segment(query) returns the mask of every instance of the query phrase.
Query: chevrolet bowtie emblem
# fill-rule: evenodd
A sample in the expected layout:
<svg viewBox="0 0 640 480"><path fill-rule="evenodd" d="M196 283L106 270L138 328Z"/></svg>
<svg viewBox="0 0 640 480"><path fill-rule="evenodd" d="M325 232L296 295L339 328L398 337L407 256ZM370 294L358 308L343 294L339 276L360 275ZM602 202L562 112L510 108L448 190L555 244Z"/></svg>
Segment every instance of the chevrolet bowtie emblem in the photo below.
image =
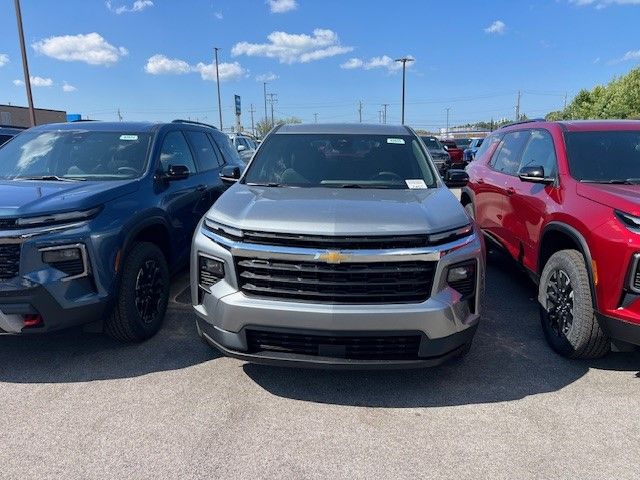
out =
<svg viewBox="0 0 640 480"><path fill-rule="evenodd" d="M317 254L316 257L317 260L323 261L329 264L339 264L349 259L350 255L343 254L339 251L328 251L321 254Z"/></svg>

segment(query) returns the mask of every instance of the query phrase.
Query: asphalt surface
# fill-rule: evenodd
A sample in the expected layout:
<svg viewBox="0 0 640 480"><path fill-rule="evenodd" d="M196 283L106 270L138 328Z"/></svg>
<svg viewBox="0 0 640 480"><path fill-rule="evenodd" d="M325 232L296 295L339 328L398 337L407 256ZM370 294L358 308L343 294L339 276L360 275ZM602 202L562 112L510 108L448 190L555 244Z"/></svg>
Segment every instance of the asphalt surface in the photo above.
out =
<svg viewBox="0 0 640 480"><path fill-rule="evenodd" d="M520 271L500 255L489 255L486 313L469 356L461 361L429 370L389 372L342 372L295 370L254 366L220 356L197 339L190 309L174 303L161 333L143 345L122 345L98 335L69 332L42 338L0 337L0 477L5 478L413 478L530 478L631 479L640 477L640 353L617 353L597 361L567 361L550 352L541 335L532 285Z"/></svg>

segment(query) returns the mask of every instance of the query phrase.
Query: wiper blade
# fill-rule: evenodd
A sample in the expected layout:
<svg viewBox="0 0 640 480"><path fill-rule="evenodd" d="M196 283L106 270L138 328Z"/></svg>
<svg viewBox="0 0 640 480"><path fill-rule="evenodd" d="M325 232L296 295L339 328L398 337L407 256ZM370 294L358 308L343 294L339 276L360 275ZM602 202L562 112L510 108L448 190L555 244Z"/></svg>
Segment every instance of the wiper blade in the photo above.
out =
<svg viewBox="0 0 640 480"><path fill-rule="evenodd" d="M85 181L85 179L77 178L70 178L62 177L54 175L45 175L41 176L21 177L15 177L14 180L32 180L53 181L74 182L81 181Z"/></svg>
<svg viewBox="0 0 640 480"><path fill-rule="evenodd" d="M599 180L581 180L581 183L588 183L611 184L634 185L640 184L640 178L630 178L626 179L621 179Z"/></svg>
<svg viewBox="0 0 640 480"><path fill-rule="evenodd" d="M248 186L256 186L275 187L284 187L285 185L279 183L273 182L265 183L249 182L245 184Z"/></svg>

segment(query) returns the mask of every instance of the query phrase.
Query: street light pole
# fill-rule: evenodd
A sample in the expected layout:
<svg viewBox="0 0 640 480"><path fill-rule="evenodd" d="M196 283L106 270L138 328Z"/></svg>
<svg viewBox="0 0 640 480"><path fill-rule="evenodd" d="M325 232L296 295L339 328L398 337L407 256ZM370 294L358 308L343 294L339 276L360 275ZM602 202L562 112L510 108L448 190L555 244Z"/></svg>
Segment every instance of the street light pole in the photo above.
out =
<svg viewBox="0 0 640 480"><path fill-rule="evenodd" d="M29 108L29 113L31 124L31 126L35 126L36 122L35 109L34 109L28 63L24 39L24 35L21 11L19 0L14 0L19 37L24 75L24 80L26 89Z"/></svg>
<svg viewBox="0 0 640 480"><path fill-rule="evenodd" d="M448 136L449 132L449 115L450 109L448 106L446 109L446 133Z"/></svg>
<svg viewBox="0 0 640 480"><path fill-rule="evenodd" d="M402 107L401 122L403 126L405 122L405 94L406 72L406 66L407 62L413 62L415 59L406 56L395 60L397 62L401 62L403 70L402 83Z"/></svg>
<svg viewBox="0 0 640 480"><path fill-rule="evenodd" d="M216 76L217 91L218 103L219 114L220 130L223 131L223 123L221 105L221 96L220 89L219 72L218 53L219 47L214 47L215 54Z"/></svg>
<svg viewBox="0 0 640 480"><path fill-rule="evenodd" d="M263 82L264 94L264 101L265 125L268 124L268 120L267 101L267 89L266 91L267 82Z"/></svg>

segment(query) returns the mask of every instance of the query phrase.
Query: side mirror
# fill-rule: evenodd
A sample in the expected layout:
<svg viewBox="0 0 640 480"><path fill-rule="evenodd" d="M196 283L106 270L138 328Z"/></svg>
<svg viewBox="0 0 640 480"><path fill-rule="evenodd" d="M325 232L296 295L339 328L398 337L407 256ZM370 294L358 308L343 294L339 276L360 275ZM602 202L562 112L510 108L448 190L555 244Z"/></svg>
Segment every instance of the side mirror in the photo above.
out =
<svg viewBox="0 0 640 480"><path fill-rule="evenodd" d="M190 171L188 167L184 165L169 165L168 169L164 177L168 181L174 181L187 179L190 175Z"/></svg>
<svg viewBox="0 0 640 480"><path fill-rule="evenodd" d="M237 182L241 175L241 171L239 167L235 166L225 166L219 175L221 180L226 183L233 183Z"/></svg>
<svg viewBox="0 0 640 480"><path fill-rule="evenodd" d="M468 184L469 180L469 176L467 172L463 170L459 169L451 169L446 172L444 177L444 181L447 187L452 188L459 188L464 187Z"/></svg>
<svg viewBox="0 0 640 480"><path fill-rule="evenodd" d="M237 150L239 152L245 151L247 148L246 146L242 145L238 145Z"/></svg>
<svg viewBox="0 0 640 480"><path fill-rule="evenodd" d="M556 180L553 178L549 178L545 177L544 167L540 166L526 166L521 169L518 175L521 181L525 182L545 184L551 184Z"/></svg>

